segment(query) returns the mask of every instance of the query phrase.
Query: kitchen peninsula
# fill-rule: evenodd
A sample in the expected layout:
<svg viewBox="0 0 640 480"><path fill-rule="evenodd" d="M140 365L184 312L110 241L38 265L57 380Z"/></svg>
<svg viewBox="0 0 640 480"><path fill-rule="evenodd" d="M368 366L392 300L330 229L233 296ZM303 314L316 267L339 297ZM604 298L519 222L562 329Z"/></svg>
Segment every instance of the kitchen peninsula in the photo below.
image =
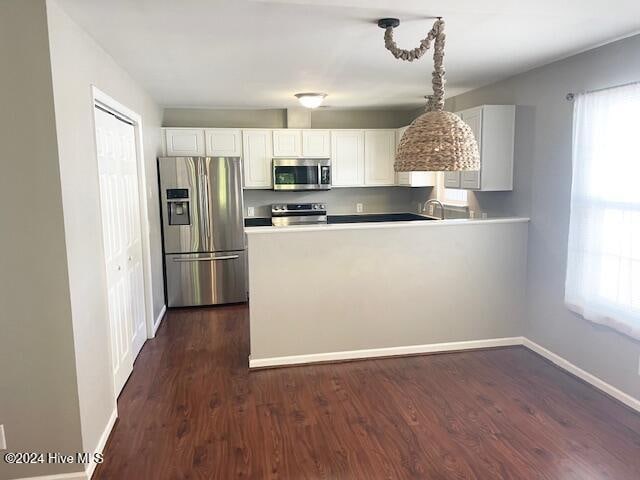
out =
<svg viewBox="0 0 640 480"><path fill-rule="evenodd" d="M251 368L370 357L410 354L516 344L523 329L528 218L497 218L482 220L444 220L417 222L367 223L280 227L246 227L249 253Z"/></svg>

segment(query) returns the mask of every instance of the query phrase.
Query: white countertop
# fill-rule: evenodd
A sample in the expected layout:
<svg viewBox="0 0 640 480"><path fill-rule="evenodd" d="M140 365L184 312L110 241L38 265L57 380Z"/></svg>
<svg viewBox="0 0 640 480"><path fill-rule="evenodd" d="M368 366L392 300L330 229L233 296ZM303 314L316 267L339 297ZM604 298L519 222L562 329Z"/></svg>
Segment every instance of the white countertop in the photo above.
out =
<svg viewBox="0 0 640 480"><path fill-rule="evenodd" d="M245 227L245 231L248 235L297 232L348 230L377 229L400 228L412 227L410 228L424 228L469 225L479 225L508 223L529 222L529 217L502 217L500 218L474 219L462 218L464 219L453 219L422 221L368 222L364 223L313 224L311 225L299 225L275 227L273 226L259 226Z"/></svg>

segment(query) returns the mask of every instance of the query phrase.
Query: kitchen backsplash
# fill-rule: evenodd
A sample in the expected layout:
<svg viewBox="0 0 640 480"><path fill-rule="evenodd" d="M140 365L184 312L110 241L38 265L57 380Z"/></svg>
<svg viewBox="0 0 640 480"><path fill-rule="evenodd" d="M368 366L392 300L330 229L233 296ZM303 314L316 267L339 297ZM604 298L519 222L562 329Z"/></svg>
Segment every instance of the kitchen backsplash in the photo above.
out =
<svg viewBox="0 0 640 480"><path fill-rule="evenodd" d="M383 213L417 212L419 200L426 201L432 188L382 187L362 187L360 188L337 188L327 191L299 192L281 192L266 190L244 190L244 203L245 215L249 216L249 206L254 208L253 217L269 217L272 203L326 203L328 214ZM358 212L357 205L362 203L362 212Z"/></svg>

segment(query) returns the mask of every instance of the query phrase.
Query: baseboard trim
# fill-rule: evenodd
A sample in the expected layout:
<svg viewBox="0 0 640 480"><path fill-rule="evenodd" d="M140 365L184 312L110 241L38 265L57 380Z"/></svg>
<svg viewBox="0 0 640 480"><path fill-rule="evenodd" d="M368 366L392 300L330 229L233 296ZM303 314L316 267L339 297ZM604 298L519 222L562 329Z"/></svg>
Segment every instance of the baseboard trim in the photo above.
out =
<svg viewBox="0 0 640 480"><path fill-rule="evenodd" d="M79 472L65 473L61 474L47 475L27 477L22 477L15 480L87 480L86 474L83 470Z"/></svg>
<svg viewBox="0 0 640 480"><path fill-rule="evenodd" d="M153 335L155 338L155 335L167 311L167 306L165 305L164 304L155 320L153 327Z"/></svg>
<svg viewBox="0 0 640 480"><path fill-rule="evenodd" d="M102 454L108 439L114 426L118 416L117 409L117 405L113 411L103 432L99 440L94 453ZM96 462L92 462L86 465L85 472L85 478L90 480L97 466Z"/></svg>
<svg viewBox="0 0 640 480"><path fill-rule="evenodd" d="M567 360L527 338L523 338L523 345L527 348L550 361L557 366L582 380L634 410L640 413L640 400L635 398L613 386L596 376L584 370Z"/></svg>
<svg viewBox="0 0 640 480"><path fill-rule="evenodd" d="M249 358L249 368L252 369L273 367L289 365L300 365L304 364L375 358L413 355L431 353L500 347L518 345L522 345L523 337L505 337L500 338L466 341L416 345L347 351L332 352L256 359Z"/></svg>
<svg viewBox="0 0 640 480"><path fill-rule="evenodd" d="M321 353L256 359L249 358L249 369L261 369L274 367L345 361L362 359L413 355L500 347L521 345L545 358L560 368L584 381L599 390L634 410L640 413L640 400L633 397L592 374L584 370L567 360L525 337L506 337L490 339L405 346Z"/></svg>

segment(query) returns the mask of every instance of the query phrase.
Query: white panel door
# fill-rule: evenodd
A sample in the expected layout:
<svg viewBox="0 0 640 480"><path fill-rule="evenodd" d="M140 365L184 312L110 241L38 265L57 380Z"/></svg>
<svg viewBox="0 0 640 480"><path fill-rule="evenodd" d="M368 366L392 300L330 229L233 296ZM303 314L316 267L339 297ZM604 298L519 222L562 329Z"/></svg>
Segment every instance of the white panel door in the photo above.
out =
<svg viewBox="0 0 640 480"><path fill-rule="evenodd" d="M302 130L302 157L323 158L327 158L331 156L331 151L330 130Z"/></svg>
<svg viewBox="0 0 640 480"><path fill-rule="evenodd" d="M395 184L395 174L393 165L395 158L395 130L365 130L365 185L380 186Z"/></svg>
<svg viewBox="0 0 640 480"><path fill-rule="evenodd" d="M302 140L301 131L297 129L280 129L276 130L273 130L273 157L300 157L302 154L302 146L301 148Z"/></svg>
<svg viewBox="0 0 640 480"><path fill-rule="evenodd" d="M100 185L102 221L106 268L108 308L112 354L112 366L116 395L120 392L132 370L132 365L146 338L145 325L144 289L138 186L138 178L134 127L101 110L95 109L97 150Z"/></svg>
<svg viewBox="0 0 640 480"><path fill-rule="evenodd" d="M206 156L240 157L242 154L242 133L240 129L224 128L218 129L205 129L206 147Z"/></svg>
<svg viewBox="0 0 640 480"><path fill-rule="evenodd" d="M272 142L272 130L243 130L243 137L242 144L243 152L244 188L252 188L269 189L272 185L272 157L273 153Z"/></svg>
<svg viewBox="0 0 640 480"><path fill-rule="evenodd" d="M178 128L174 129L168 128L165 130L166 152L166 156L201 156L205 155L205 137L203 129Z"/></svg>
<svg viewBox="0 0 640 480"><path fill-rule="evenodd" d="M462 112L461 119L470 126L478 145L479 152L482 152L482 108L476 108ZM460 187L464 189L480 189L481 185L481 170L476 171L462 171L460 179Z"/></svg>
<svg viewBox="0 0 640 480"><path fill-rule="evenodd" d="M364 130L331 130L331 137L332 186L336 187L359 186L364 186Z"/></svg>

